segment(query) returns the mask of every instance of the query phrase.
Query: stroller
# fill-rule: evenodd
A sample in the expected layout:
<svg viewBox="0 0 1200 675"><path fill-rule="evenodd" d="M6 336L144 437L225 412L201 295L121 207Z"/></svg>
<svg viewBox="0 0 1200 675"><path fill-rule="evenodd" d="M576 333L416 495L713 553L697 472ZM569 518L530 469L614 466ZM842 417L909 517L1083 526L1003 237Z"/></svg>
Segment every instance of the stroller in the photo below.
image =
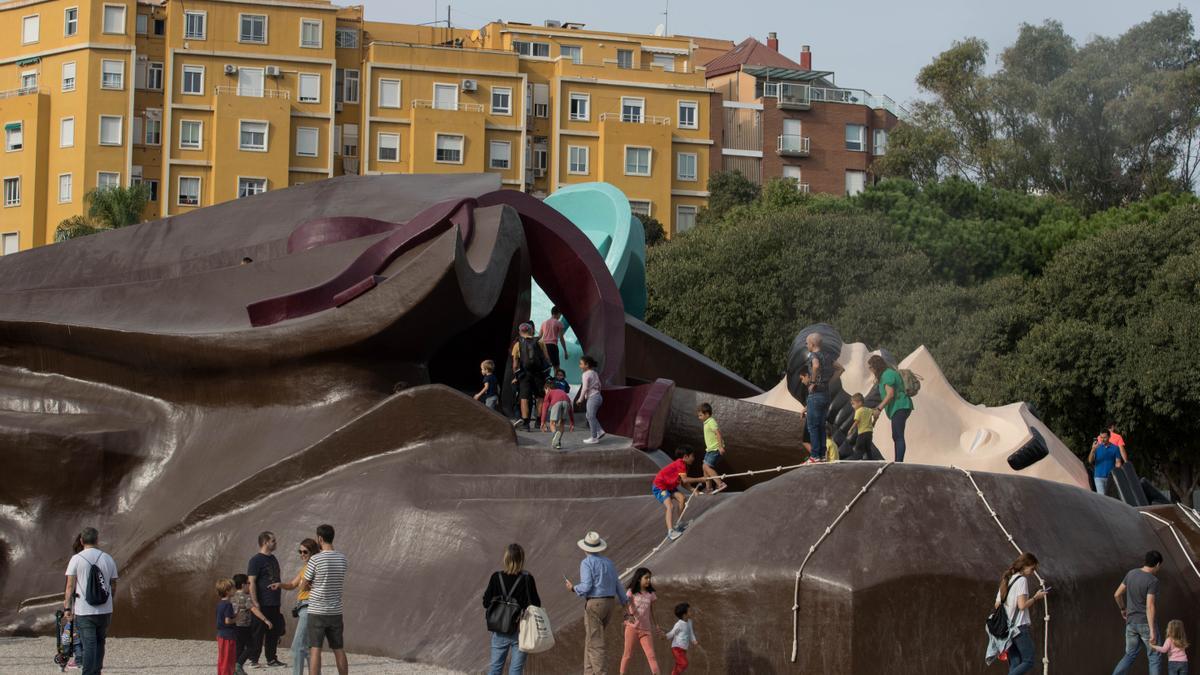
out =
<svg viewBox="0 0 1200 675"><path fill-rule="evenodd" d="M77 658L76 645L78 638L74 621L64 622L64 611L60 609L56 613L56 653L54 657L54 663L60 667L60 671L64 673L68 664L72 658Z"/></svg>

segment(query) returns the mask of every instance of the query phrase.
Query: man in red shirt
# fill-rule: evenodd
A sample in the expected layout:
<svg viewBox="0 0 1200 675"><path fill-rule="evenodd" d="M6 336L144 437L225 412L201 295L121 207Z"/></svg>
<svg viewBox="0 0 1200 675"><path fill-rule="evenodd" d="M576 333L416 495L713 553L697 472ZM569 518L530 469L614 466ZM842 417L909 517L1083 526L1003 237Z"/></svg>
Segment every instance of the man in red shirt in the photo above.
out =
<svg viewBox="0 0 1200 675"><path fill-rule="evenodd" d="M665 508L665 517L668 535L671 540L677 539L682 533L675 522L674 509L678 507L680 517L687 500L681 490L681 486L699 483L706 480L702 477L693 478L687 476L688 467L695 462L696 453L692 448L681 447L676 450L676 460L665 467L655 476L652 486L652 494Z"/></svg>

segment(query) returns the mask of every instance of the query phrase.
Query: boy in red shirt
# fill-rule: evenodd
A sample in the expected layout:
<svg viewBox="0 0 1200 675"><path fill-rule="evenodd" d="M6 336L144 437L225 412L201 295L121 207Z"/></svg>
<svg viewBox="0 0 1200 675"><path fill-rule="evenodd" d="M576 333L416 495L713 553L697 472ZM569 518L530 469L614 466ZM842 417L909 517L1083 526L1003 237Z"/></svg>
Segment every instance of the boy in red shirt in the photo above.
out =
<svg viewBox="0 0 1200 675"><path fill-rule="evenodd" d="M573 408L569 394L557 387L555 379L547 379L544 384L544 395L540 415L542 431L546 431L549 422L549 430L553 432L552 445L555 449L561 449L561 440L564 428L569 416L570 422L570 431L574 430Z"/></svg>
<svg viewBox="0 0 1200 675"><path fill-rule="evenodd" d="M672 541L682 535L682 530L678 529L673 512L677 505L681 517L686 501L680 486L699 483L706 480L702 477L692 478L687 476L688 467L695 461L695 451L687 447L679 447L675 454L676 460L665 467L655 476L652 486L652 494L665 508L665 519L669 537Z"/></svg>

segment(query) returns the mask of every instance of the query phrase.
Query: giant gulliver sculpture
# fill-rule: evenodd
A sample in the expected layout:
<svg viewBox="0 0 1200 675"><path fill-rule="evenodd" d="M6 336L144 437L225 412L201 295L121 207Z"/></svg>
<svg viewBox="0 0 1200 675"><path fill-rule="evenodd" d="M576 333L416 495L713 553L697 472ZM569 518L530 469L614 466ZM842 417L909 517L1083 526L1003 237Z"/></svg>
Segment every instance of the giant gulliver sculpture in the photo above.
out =
<svg viewBox="0 0 1200 675"><path fill-rule="evenodd" d="M1149 547L1166 553L1159 610L1199 635L1200 576L1191 565L1200 530L1180 507L1140 511L1080 488L1074 468L1053 482L1004 472L971 474L946 466L857 461L773 471L799 462L800 416L786 406L747 401L762 391L625 313L620 291L591 241L562 214L488 176L339 177L0 259L0 448L10 473L0 489L0 626L11 635L46 630L60 594L71 535L93 523L122 567L114 627L116 635L210 638L212 580L244 568L262 528L294 541L329 521L352 564L345 603L349 649L477 671L488 659L480 595L507 542L524 543L560 645L529 660L532 673L578 673L581 661L581 603L555 582L578 569L577 539L589 528L601 531L619 568L643 559L655 572L662 608L692 602L703 648L692 654L694 673L983 673L983 624L1000 572L1016 554L997 522L1042 560L1042 574L1053 581L1051 629L1035 629L1056 673L1105 673L1121 653L1121 621L1110 592ZM482 357L500 358L530 307L531 278L563 309L587 351L600 359L606 399L602 423L631 442L563 452L548 450L469 398ZM723 495L693 499L686 536L662 548L661 510L648 491L663 448L699 439L694 406L712 400L728 441L730 471L756 470ZM300 564L281 547L281 562L288 573Z"/></svg>

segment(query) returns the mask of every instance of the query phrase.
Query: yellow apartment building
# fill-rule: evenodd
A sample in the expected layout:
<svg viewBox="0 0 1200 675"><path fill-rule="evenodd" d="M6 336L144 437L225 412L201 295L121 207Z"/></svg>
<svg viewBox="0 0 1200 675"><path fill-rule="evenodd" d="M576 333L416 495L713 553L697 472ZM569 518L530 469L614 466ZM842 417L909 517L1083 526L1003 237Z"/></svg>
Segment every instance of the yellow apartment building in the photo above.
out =
<svg viewBox="0 0 1200 675"><path fill-rule="evenodd" d="M361 6L343 7L318 0L0 0L0 122L4 127L0 255L52 242L59 221L85 212L84 194L97 187L146 183L152 196L145 217L165 217L227 200L337 175L367 173L496 172L504 186L544 196L574 182L609 181L627 193L637 213L660 219L669 234L690 228L706 199L711 147L709 90L691 38L588 31L578 24L494 22L473 30L365 21Z"/></svg>

